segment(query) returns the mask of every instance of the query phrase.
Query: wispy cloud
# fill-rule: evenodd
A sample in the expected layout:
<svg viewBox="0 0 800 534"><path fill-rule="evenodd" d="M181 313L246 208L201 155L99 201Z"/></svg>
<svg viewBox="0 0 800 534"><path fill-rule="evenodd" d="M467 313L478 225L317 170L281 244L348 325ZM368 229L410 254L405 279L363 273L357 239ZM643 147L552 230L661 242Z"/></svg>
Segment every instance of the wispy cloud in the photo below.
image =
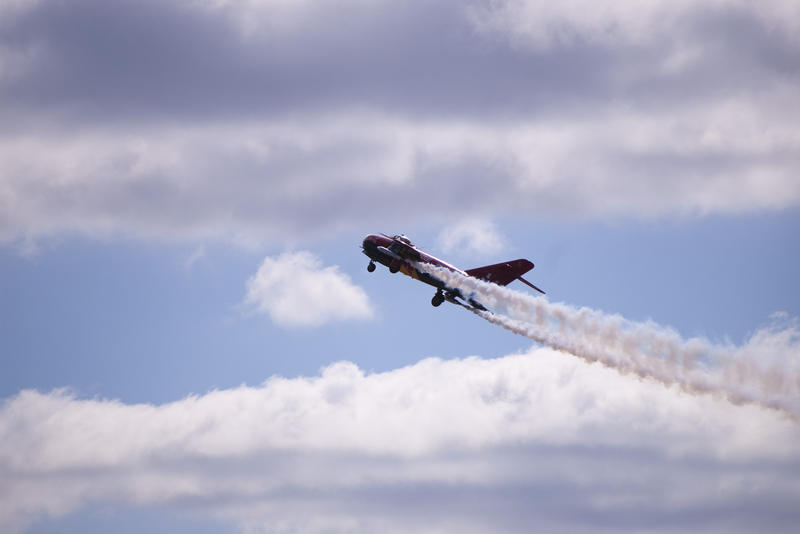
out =
<svg viewBox="0 0 800 534"><path fill-rule="evenodd" d="M670 531L695 531L697 527L749 531L754 523L773 532L790 531L796 523L798 426L773 412L753 407L737 407L711 397L691 397L649 381L638 380L546 348L498 359L428 360L390 372L369 374L346 361L332 365L315 378L272 378L260 386L217 391L162 405L128 405L112 400L80 399L60 390L46 394L27 390L5 401L0 409L0 523L20 527L44 516L65 514L91 502L164 506L222 517L257 531L332 532L347 525L350 532L371 532L389 525L397 531L433 532L456 526L468 532L528 532L538 524L557 531L582 531L592 516L591 527L614 529L634 522L643 529L670 527ZM568 510L550 497L570 493ZM682 510L680 523L669 523L676 506Z"/></svg>
<svg viewBox="0 0 800 534"><path fill-rule="evenodd" d="M324 267L319 259L310 252L303 251L283 254L276 258L266 257L255 275L248 280L244 306L267 315L277 324L286 327L310 327L334 321L369 319L374 314L364 290L353 284L350 278L334 266Z"/></svg>
<svg viewBox="0 0 800 534"><path fill-rule="evenodd" d="M460 252L466 255L485 257L496 256L509 246L507 240L491 221L479 219L466 219L443 228L438 238L439 247L446 253Z"/></svg>

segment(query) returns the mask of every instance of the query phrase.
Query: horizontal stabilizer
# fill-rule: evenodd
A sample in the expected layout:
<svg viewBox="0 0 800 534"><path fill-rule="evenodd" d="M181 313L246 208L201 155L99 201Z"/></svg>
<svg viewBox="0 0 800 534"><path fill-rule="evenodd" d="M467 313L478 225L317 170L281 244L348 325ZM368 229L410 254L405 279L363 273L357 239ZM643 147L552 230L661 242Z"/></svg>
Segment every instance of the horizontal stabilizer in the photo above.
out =
<svg viewBox="0 0 800 534"><path fill-rule="evenodd" d="M520 276L518 279L519 280L530 287L542 294L546 294L545 292L530 282L526 280Z"/></svg>

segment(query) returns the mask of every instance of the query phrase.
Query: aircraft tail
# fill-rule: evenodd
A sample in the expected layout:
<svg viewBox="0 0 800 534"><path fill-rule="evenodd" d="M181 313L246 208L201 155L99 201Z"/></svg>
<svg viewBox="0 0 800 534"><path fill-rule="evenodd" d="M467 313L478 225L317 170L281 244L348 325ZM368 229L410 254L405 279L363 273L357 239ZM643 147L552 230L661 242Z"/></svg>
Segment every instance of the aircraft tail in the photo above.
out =
<svg viewBox="0 0 800 534"><path fill-rule="evenodd" d="M545 292L521 277L522 275L534 268L534 264L526 259L518 259L514 260L467 270L466 273L470 276L484 280L498 285L505 286L518 279L530 287L543 294Z"/></svg>

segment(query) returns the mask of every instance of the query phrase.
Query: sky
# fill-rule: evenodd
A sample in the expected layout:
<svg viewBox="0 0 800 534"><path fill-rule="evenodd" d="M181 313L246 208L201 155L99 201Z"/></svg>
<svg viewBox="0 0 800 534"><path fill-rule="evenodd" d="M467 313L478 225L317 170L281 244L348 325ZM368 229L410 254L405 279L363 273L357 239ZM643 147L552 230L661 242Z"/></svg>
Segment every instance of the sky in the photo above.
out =
<svg viewBox="0 0 800 534"><path fill-rule="evenodd" d="M277 0L0 0L0 534L191 532L195 534L439 532L795 532L800 517L800 216L800 4L792 0L498 1ZM365 234L407 234L423 250L465 269L525 257L537 265L526 277L548 293L540 300L518 282L493 297L490 321L453 305L430 306L433 289L381 267L370 274L360 247Z"/></svg>

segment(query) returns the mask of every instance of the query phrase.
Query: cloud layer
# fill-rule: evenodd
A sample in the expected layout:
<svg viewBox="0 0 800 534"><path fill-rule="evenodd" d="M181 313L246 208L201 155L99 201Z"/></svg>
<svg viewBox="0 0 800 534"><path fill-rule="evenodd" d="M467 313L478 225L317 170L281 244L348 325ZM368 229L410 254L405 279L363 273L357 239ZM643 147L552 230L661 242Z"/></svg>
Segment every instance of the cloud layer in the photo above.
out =
<svg viewBox="0 0 800 534"><path fill-rule="evenodd" d="M67 4L45 1L4 3L0 34L0 153L0 238L4 241L70 232L92 235L124 234L175 238L272 239L395 219L534 214L563 217L652 216L679 213L732 213L780 209L800 204L800 113L798 13L794 2L636 2L603 7L576 1L552 5L540 2L345 2L123 1L111 8L100 0L81 0Z"/></svg>
<svg viewBox="0 0 800 534"><path fill-rule="evenodd" d="M331 365L316 377L289 379L274 377L260 386L216 391L164 405L126 405L113 400L79 399L62 390L45 394L27 390L5 401L0 410L0 522L20 528L41 517L65 514L89 503L175 506L229 520L251 531L356 532L435 532L457 528L469 532L526 532L538 528L570 532L634 529L654 531L791 531L797 522L798 426L772 412L752 407L736 407L706 396L694 397L650 382L638 381L546 348L498 359L428 360L386 373L368 374L347 361Z"/></svg>
<svg viewBox="0 0 800 534"><path fill-rule="evenodd" d="M326 322L370 318L374 314L365 291L352 283L350 277L340 272L336 266L323 267L322 262L310 252L302 251L283 254L275 258L266 257L255 275L248 280L244 305L267 315L279 326L300 327L319 326Z"/></svg>

